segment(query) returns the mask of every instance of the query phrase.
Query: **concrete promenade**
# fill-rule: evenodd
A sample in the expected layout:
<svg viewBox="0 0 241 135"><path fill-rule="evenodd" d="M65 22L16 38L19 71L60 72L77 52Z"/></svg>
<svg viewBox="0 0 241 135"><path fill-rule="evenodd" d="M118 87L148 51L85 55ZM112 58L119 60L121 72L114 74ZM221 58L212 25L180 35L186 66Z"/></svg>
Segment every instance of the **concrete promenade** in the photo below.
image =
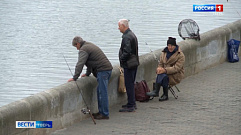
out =
<svg viewBox="0 0 241 135"><path fill-rule="evenodd" d="M172 135L241 135L241 62L233 63L224 62L224 63L209 69L201 71L200 73L191 76L184 79L178 86L181 92L175 92L180 96L176 100L169 91L169 101L163 102L159 102L157 98L146 103L137 102L138 109L134 112L130 113L121 113L117 111L121 108L121 103L110 108L110 120L96 120L96 124L95 126L90 118L89 118L79 122L69 127L53 132L51 135L107 135L157 135L161 134Z"/></svg>

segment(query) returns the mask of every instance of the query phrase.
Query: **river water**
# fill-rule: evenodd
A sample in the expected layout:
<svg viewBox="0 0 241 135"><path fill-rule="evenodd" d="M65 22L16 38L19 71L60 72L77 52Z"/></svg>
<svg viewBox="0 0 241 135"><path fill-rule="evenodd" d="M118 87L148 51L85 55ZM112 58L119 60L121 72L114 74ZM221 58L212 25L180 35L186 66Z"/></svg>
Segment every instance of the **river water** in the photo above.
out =
<svg viewBox="0 0 241 135"><path fill-rule="evenodd" d="M45 90L49 89L67 82L68 79L72 77L64 60L63 55L65 56L73 73L77 58L78 51L71 45L73 37L77 35L81 36L84 40L92 42L99 46L104 52L110 60L113 65L118 64L118 52L120 45L122 34L119 32L117 23L119 19L126 18L130 20L130 28L135 33L138 38L140 55L149 52L149 48L145 44L146 41L153 50L159 49L166 46L166 41L168 36L176 37L178 42L182 40L179 36L177 31L179 22L184 19L192 19L196 21L200 28L200 33L202 33L235 21L241 18L240 0L213 0L156 0L147 1L143 0L117 0L113 1L107 0L95 0L91 1L85 0L13 0L0 0L0 45L0 107L10 103ZM201 13L193 12L193 4L223 4L224 11L220 13L213 13L209 12Z"/></svg>

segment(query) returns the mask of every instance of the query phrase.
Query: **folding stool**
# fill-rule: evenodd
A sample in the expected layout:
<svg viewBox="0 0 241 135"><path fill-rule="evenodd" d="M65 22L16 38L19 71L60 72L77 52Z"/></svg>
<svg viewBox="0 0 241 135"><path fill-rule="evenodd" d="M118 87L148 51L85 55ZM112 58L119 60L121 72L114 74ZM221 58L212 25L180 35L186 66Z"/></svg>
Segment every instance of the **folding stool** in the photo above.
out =
<svg viewBox="0 0 241 135"><path fill-rule="evenodd" d="M175 98L176 100L178 98L178 94L177 96L173 88L169 85L168 86L168 90L170 90L170 91ZM180 91L176 85L173 86L177 89L178 92L180 92Z"/></svg>

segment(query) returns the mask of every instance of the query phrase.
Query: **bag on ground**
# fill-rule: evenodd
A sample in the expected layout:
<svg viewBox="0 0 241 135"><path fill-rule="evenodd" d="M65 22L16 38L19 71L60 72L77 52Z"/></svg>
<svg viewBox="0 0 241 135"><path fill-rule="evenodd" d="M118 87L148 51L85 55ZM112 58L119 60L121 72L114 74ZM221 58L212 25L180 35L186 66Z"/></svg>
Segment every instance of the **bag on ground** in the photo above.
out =
<svg viewBox="0 0 241 135"><path fill-rule="evenodd" d="M151 92L150 91L145 80L140 81L142 82L136 82L135 85L135 95L136 101L145 102L149 101L149 99L150 97L146 95L147 92Z"/></svg>
<svg viewBox="0 0 241 135"><path fill-rule="evenodd" d="M228 46L228 61L233 63L234 62L238 62L239 61L238 52L240 41L233 39L232 39L227 42Z"/></svg>

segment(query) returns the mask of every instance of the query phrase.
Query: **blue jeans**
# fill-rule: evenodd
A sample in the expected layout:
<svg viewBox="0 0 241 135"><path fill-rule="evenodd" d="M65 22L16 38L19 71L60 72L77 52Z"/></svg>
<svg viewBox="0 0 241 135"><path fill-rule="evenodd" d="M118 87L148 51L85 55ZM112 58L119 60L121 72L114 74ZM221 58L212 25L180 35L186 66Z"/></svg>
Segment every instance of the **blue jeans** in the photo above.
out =
<svg viewBox="0 0 241 135"><path fill-rule="evenodd" d="M124 77L126 89L128 100L127 106L129 109L129 107L131 108L135 106L136 105L134 85L135 80L136 76L137 68L133 69L130 69L124 68Z"/></svg>
<svg viewBox="0 0 241 135"><path fill-rule="evenodd" d="M97 89L97 93L98 105L99 113L105 116L109 116L109 110L108 93L108 84L112 71L113 70L108 70L110 71L102 71L97 73L97 80L98 84Z"/></svg>

